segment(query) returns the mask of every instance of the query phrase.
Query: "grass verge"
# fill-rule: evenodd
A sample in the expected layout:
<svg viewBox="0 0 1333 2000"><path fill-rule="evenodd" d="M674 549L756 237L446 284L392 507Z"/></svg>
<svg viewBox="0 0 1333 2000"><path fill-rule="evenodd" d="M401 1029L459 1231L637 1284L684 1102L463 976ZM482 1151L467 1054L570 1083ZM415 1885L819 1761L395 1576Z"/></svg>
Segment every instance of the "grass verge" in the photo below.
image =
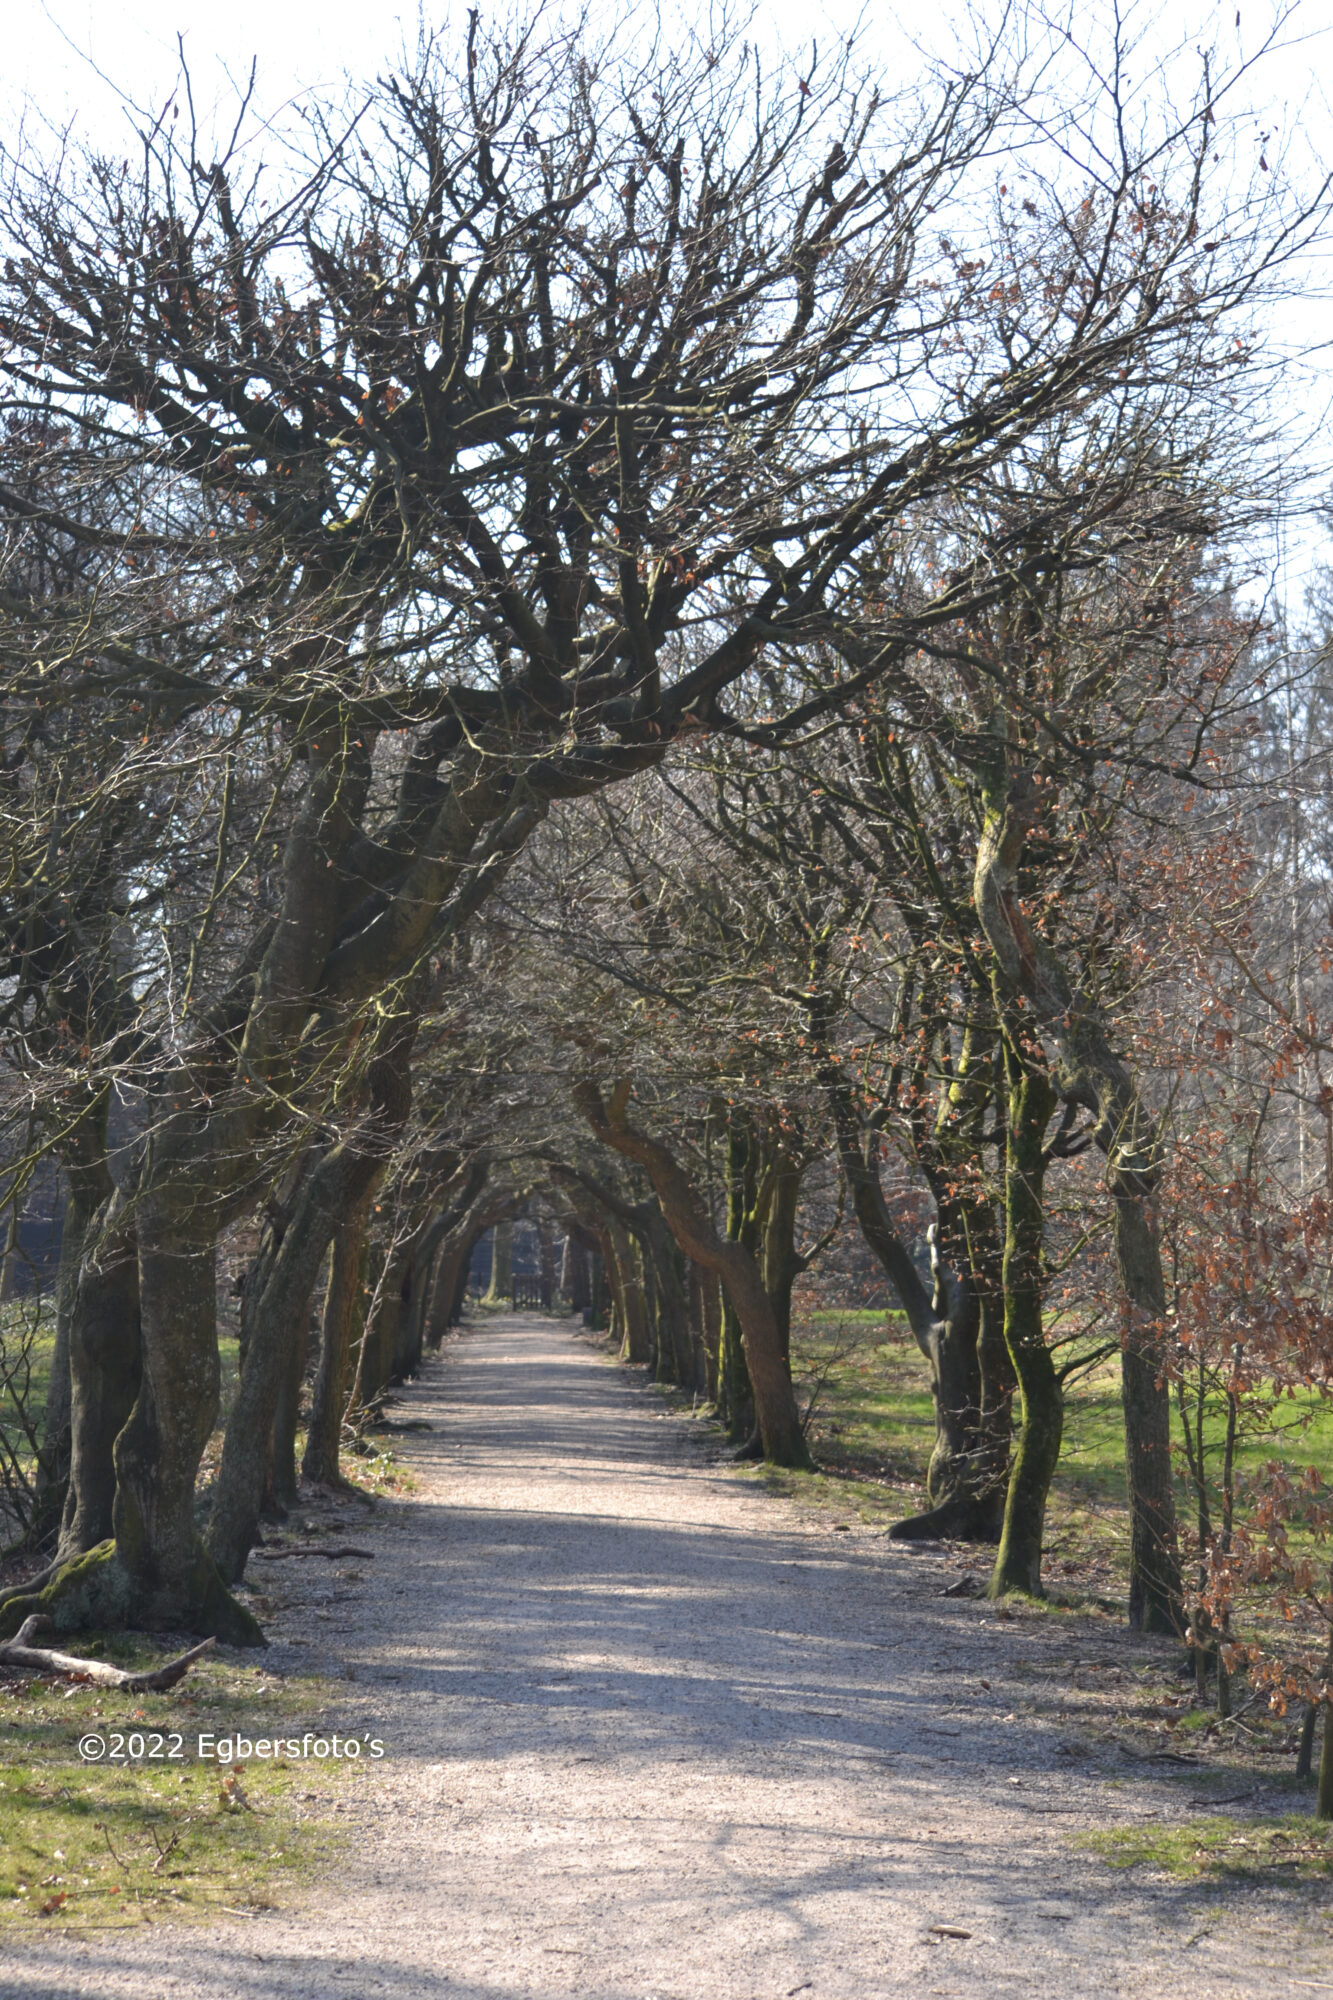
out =
<svg viewBox="0 0 1333 2000"><path fill-rule="evenodd" d="M338 1758L216 1756L227 1739L299 1739L309 1733L332 1738L328 1688L310 1677L283 1679L258 1667L210 1658L169 1694L128 1695L78 1682L10 1678L0 1683L0 1935L15 1927L79 1931L204 1918L224 1912L251 1916L286 1903L336 1856L348 1788L360 1783L365 1763ZM131 1667L160 1661L162 1648L120 1637L79 1648ZM125 1762L80 1760L78 1744L91 1734L112 1750L115 1736L125 1737ZM200 1737L215 1739L212 1754L201 1754Z"/></svg>
<svg viewBox="0 0 1333 2000"><path fill-rule="evenodd" d="M1282 1880L1303 1883L1327 1883L1333 1876L1333 1825L1303 1816L1291 1815L1275 1819L1240 1819L1220 1816L1173 1825L1091 1832L1074 1843L1098 1854L1113 1867L1123 1869L1145 1866L1178 1880L1204 1879L1231 1883Z"/></svg>

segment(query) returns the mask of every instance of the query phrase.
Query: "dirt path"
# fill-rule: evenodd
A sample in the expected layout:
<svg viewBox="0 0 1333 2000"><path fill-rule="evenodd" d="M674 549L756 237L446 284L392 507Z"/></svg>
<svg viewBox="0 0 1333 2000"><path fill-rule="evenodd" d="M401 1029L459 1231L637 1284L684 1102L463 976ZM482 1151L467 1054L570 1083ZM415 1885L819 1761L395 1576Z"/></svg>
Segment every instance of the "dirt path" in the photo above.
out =
<svg viewBox="0 0 1333 2000"><path fill-rule="evenodd" d="M1188 1812L1179 1787L1080 1745L1025 1713L1034 1663L1083 1643L1060 1621L1000 1622L983 1606L942 1598L943 1559L902 1549L867 1530L841 1534L747 1484L702 1436L560 1322L515 1316L465 1335L404 1400L403 1414L433 1426L405 1443L421 1489L402 1519L376 1527L385 1559L333 1616L308 1602L282 1635L304 1661L344 1673L377 1720L391 1755L355 1792L360 1825L335 1890L304 1911L203 1931L148 1930L5 1950L3 2000L95 1995L452 2000L788 2000L872 2000L886 1994L1219 1996L1333 1993L1328 1924L1295 1897L1231 1898L1116 1874L1071 1845L1077 1829ZM1107 1651L1107 1637L1088 1628L1089 1659ZM938 1923L971 1935L931 1939Z"/></svg>

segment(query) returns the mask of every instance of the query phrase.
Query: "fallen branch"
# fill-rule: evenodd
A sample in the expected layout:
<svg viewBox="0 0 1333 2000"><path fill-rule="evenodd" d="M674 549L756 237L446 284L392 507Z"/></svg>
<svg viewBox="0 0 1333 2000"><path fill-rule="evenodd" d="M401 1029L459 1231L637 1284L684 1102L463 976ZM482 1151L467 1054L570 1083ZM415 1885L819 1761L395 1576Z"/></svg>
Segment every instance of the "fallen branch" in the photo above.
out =
<svg viewBox="0 0 1333 2000"><path fill-rule="evenodd" d="M73 1656L28 1644L35 1632L50 1627L52 1620L41 1615L33 1615L26 1620L13 1640L0 1645L0 1666L16 1666L31 1670L72 1675L129 1692L166 1691L176 1685L198 1659L212 1649L217 1640L209 1638L158 1669L148 1672L130 1672L104 1662Z"/></svg>
<svg viewBox="0 0 1333 2000"><path fill-rule="evenodd" d="M286 1547L258 1547L252 1552L254 1556L271 1560L289 1557L310 1555L330 1558L353 1557L374 1560L374 1552L350 1546L340 1546L329 1548L319 1545L294 1545Z"/></svg>

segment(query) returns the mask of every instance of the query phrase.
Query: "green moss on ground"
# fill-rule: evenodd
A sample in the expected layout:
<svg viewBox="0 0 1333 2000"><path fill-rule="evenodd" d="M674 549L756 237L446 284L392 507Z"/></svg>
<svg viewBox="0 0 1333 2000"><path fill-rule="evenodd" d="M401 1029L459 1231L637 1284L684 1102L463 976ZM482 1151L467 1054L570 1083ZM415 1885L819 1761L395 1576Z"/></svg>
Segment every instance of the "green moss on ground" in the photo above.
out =
<svg viewBox="0 0 1333 2000"><path fill-rule="evenodd" d="M197 1737L296 1737L334 1731L327 1685L309 1678L281 1679L259 1668L208 1659L171 1693L130 1695L74 1682L11 1678L0 1684L0 1927L86 1930L272 1909L295 1899L302 1886L326 1868L342 1841L337 1818L368 1767L359 1761L249 1758L225 1764L199 1759ZM124 1763L80 1761L76 1745L87 1734L142 1736L144 1752L182 1735L183 1759L149 1758ZM161 1663L161 1650L125 1636L78 1648L129 1667Z"/></svg>
<svg viewBox="0 0 1333 2000"><path fill-rule="evenodd" d="M1113 1867L1125 1869L1144 1865L1179 1880L1205 1879L1231 1883L1273 1881L1326 1884L1333 1875L1333 1824L1298 1815L1260 1820L1218 1816L1205 1821L1094 1832L1079 1837L1075 1844L1098 1854Z"/></svg>

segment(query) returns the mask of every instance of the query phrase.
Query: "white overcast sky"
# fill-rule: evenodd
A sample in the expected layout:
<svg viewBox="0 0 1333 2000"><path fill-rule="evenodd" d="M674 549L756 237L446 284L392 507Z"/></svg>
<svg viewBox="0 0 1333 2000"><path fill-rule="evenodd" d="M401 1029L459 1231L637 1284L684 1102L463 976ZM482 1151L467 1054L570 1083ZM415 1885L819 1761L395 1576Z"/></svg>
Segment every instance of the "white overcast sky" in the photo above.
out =
<svg viewBox="0 0 1333 2000"><path fill-rule="evenodd" d="M129 128L112 83L141 104L163 105L178 73L177 35L183 38L198 108L233 98L231 79L244 79L258 57L257 106L272 114L303 94L372 75L415 39L420 10L414 0L229 0L0 0L0 126L12 130L27 99L49 124L97 146L115 147ZM863 56L884 59L884 71L895 86L909 81L917 62L911 44L914 37L947 56L954 40L949 24L969 0L766 0L748 21L747 36L800 51L816 36L824 48L858 25ZM1276 51L1267 56L1249 83L1257 129L1295 137L1300 150L1333 169L1333 0L1297 0ZM1294 302L1277 334L1294 358L1291 370L1293 421L1310 439L1333 424L1333 246L1327 259L1307 271L1308 299ZM1140 22L1156 19L1143 60L1149 70L1154 42L1216 38L1224 60L1250 55L1272 26L1277 0L1121 0ZM1286 590L1295 605L1310 563L1324 554L1329 536L1307 516L1290 527L1285 542ZM706 20L709 0L661 1L662 32L669 36L673 21ZM428 25L465 20L466 6L437 0L423 9ZM1047 0L1053 12L1070 5L1078 21L1087 5L1104 10L1112 0ZM982 21L999 21L1004 0L970 0ZM1333 451L1330 447L1328 484L1333 488Z"/></svg>

